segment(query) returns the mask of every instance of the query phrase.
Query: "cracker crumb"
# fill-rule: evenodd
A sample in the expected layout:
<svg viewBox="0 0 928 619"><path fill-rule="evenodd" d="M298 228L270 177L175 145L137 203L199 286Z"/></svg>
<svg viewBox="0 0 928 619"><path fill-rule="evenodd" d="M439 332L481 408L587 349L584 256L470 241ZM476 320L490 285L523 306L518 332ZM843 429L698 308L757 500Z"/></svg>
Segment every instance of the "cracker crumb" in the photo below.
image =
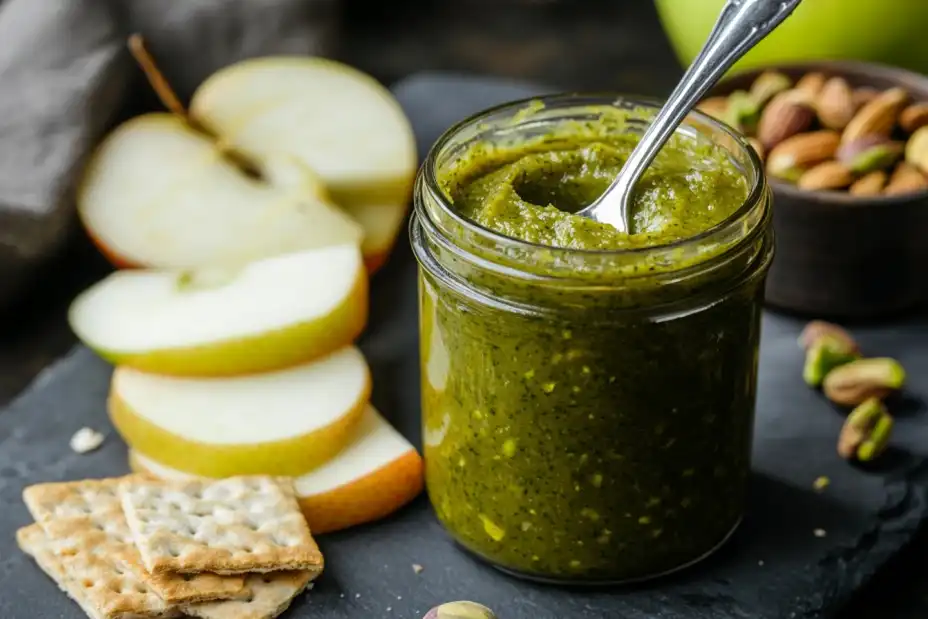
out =
<svg viewBox="0 0 928 619"><path fill-rule="evenodd" d="M417 564L412 564L412 568L415 574L420 574L424 569L423 565Z"/></svg>
<svg viewBox="0 0 928 619"><path fill-rule="evenodd" d="M78 454L84 454L92 451L101 446L104 440L104 435L88 427L83 427L72 436L69 443L71 449Z"/></svg>
<svg viewBox="0 0 928 619"><path fill-rule="evenodd" d="M356 600L357 599L361 597L361 594L360 593L356 593L355 596Z"/></svg>
<svg viewBox="0 0 928 619"><path fill-rule="evenodd" d="M342 592L340 595L340 598L344 598L345 596L344 592L343 594Z"/></svg>
<svg viewBox="0 0 928 619"><path fill-rule="evenodd" d="M759 560L758 562L758 566L762 566L761 567L765 565L765 562L763 560Z"/></svg>
<svg viewBox="0 0 928 619"><path fill-rule="evenodd" d="M387 612L392 612L392 607L388 606L386 609Z"/></svg>
<svg viewBox="0 0 928 619"><path fill-rule="evenodd" d="M824 529L820 528L816 528L813 532L814 536L820 538L824 538L827 534L827 533Z"/></svg>
<svg viewBox="0 0 928 619"><path fill-rule="evenodd" d="M397 598L397 600L402 600L402 596L400 595L398 595Z"/></svg>
<svg viewBox="0 0 928 619"><path fill-rule="evenodd" d="M820 492L824 490L830 483L830 479L825 476L820 476L813 481L813 486L815 490Z"/></svg>

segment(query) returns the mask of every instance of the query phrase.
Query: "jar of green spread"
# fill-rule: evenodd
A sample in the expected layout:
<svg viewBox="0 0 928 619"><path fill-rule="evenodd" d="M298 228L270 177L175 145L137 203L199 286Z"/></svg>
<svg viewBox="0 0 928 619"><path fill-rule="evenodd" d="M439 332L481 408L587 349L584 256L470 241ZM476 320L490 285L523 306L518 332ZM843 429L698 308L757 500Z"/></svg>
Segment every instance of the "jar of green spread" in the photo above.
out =
<svg viewBox="0 0 928 619"><path fill-rule="evenodd" d="M630 234L573 214L607 188L658 107L654 102L598 97L558 96L500 106L461 122L436 142L417 179L411 239L420 267L422 401L427 490L439 520L458 543L501 569L531 578L567 582L619 582L658 576L693 563L717 549L732 533L742 518L750 463L763 286L773 251L770 196L757 157L744 140L710 118L695 112L669 141L636 189Z"/></svg>

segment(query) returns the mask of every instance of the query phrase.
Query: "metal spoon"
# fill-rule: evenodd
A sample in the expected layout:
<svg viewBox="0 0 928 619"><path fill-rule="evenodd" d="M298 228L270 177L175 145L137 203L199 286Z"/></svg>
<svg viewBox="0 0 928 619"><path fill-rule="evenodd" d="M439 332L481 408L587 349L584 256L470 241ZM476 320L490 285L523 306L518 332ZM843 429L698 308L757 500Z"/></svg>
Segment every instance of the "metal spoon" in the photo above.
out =
<svg viewBox="0 0 928 619"><path fill-rule="evenodd" d="M611 225L624 232L630 232L630 213L632 189L660 150L689 112L701 98L732 65L791 14L802 0L728 0L702 49L651 124L608 189L593 203L577 213L582 216Z"/></svg>

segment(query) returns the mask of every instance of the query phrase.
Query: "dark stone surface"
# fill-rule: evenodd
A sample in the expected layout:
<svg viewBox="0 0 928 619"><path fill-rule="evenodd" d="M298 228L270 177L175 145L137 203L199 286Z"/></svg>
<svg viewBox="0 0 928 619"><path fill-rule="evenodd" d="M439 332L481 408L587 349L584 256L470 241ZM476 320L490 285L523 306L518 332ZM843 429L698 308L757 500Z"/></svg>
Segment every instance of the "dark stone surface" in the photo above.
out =
<svg viewBox="0 0 928 619"><path fill-rule="evenodd" d="M802 356L794 341L802 322L771 315L765 318L751 509L734 541L702 566L644 588L571 590L531 585L505 577L457 550L442 533L423 498L383 522L322 538L329 566L313 592L299 601L288 616L351 619L362 617L420 617L431 605L453 599L477 599L495 608L503 619L624 617L630 619L830 617L887 559L914 537L918 523L928 512L924 459L928 449L928 421L925 404L928 392L928 323L924 319L885 327L862 328L857 331L864 348L900 358L913 379L905 399L893 408L900 414L893 449L877 468L866 470L850 466L836 457L833 446L842 417L816 393L803 387L799 375ZM18 497L24 484L50 480L105 476L125 471L125 448L105 419L104 402L110 368L82 348L40 375L31 388L0 415L0 502L7 506L0 514L0 615L6 619L81 616L79 611L15 547L11 533L30 520ZM406 243L401 243L388 265L374 281L372 322L362 344L374 371L374 403L409 437L418 442L418 379L415 265ZM399 86L398 93L414 120L425 143L452 120L498 100L525 94L519 86L470 83L463 87L446 80L423 79ZM108 440L99 451L79 457L66 447L70 435L83 425L107 430ZM821 494L812 491L813 480L822 474L832 479L829 488ZM447 116L418 114L419 109L442 107ZM432 103L439 94L457 105L436 106ZM411 570L413 562L426 567L418 576ZM905 616L883 608L878 616ZM818 527L828 532L823 539L812 534Z"/></svg>

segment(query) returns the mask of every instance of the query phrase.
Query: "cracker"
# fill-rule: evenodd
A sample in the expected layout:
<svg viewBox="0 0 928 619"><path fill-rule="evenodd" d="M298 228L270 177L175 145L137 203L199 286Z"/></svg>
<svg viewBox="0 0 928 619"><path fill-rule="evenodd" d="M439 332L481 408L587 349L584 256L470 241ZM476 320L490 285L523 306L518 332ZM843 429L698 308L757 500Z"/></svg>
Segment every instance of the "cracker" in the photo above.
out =
<svg viewBox="0 0 928 619"><path fill-rule="evenodd" d="M292 570L322 572L323 557L314 541L296 500L291 480L264 476L251 476L214 480L203 479L171 480L134 479L120 485L124 511L145 566L153 573L168 571L186 573L207 571L224 574Z"/></svg>
<svg viewBox="0 0 928 619"><path fill-rule="evenodd" d="M167 604L128 570L118 554L109 554L106 543L99 543L105 534L90 537L80 543L70 540L62 543L48 536L39 525L32 525L17 532L17 540L23 551L34 557L39 566L93 619L167 618L180 617L180 610Z"/></svg>
<svg viewBox="0 0 928 619"><path fill-rule="evenodd" d="M40 525L33 524L28 526L20 528L16 533L17 544L22 551L33 558L41 570L56 583L58 587L80 606L91 619L103 619L103 615L99 614L96 609L90 606L82 588L75 586L73 582L69 580L64 566L59 558L50 547L46 536Z"/></svg>
<svg viewBox="0 0 928 619"><path fill-rule="evenodd" d="M279 572L249 575L246 580L246 585L253 594L249 600L210 602L185 607L184 611L187 615L201 619L272 619L282 614L296 597L307 588L318 572L302 571L304 572Z"/></svg>
<svg viewBox="0 0 928 619"><path fill-rule="evenodd" d="M131 532L126 521L118 495L119 483L135 478L130 477L41 484L26 488L23 493L24 502L35 519L47 534L61 545L85 546L91 541L105 545L108 552L119 558L123 565L168 604L177 604L246 597L249 593L242 577L211 574L184 575L173 573L150 574L145 568L133 543Z"/></svg>

